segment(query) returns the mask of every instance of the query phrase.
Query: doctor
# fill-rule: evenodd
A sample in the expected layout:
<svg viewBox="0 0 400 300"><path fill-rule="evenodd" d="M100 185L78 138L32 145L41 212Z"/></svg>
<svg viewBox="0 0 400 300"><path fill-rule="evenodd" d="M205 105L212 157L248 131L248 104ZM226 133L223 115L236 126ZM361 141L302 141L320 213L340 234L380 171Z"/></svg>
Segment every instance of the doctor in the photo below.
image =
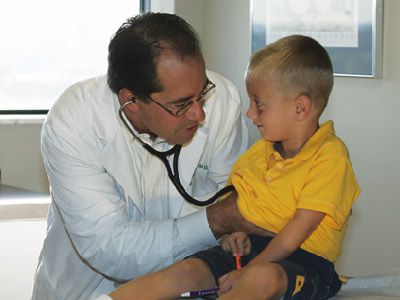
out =
<svg viewBox="0 0 400 300"><path fill-rule="evenodd" d="M32 300L76 299L89 300L113 290L121 283L140 275L166 267L175 261L206 247L217 245L216 238L227 232L238 230L252 231L252 227L239 215L235 202L227 201L201 209L185 202L168 178L165 167L159 158L150 154L132 134L133 133L156 150L166 151L176 144L183 145L179 160L179 171L182 184L188 193L204 200L223 187L232 163L248 146L248 132L241 114L241 104L237 90L230 82L217 74L206 70L197 35L185 21L175 15L147 13L128 20L119 28L109 44L109 64L107 76L87 80L73 85L64 92L50 111L42 130L42 153L51 188L52 202L49 211L47 233L36 272ZM122 115L129 128L125 126L117 112L124 105Z"/></svg>

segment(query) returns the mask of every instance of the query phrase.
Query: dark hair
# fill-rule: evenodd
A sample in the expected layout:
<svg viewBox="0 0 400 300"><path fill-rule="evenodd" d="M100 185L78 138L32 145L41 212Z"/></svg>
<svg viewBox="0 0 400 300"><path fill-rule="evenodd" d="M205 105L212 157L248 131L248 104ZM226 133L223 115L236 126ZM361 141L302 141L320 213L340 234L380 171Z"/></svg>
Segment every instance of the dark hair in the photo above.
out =
<svg viewBox="0 0 400 300"><path fill-rule="evenodd" d="M108 83L111 89L114 93L118 93L122 88L127 88L137 96L144 98L152 93L162 91L163 87L157 76L156 64L163 50L168 49L172 50L175 54L183 58L190 57L194 57L201 54L200 42L197 34L191 26L184 20L176 15L163 13L152 13L150 12L127 19L121 26L111 39L108 50Z"/></svg>

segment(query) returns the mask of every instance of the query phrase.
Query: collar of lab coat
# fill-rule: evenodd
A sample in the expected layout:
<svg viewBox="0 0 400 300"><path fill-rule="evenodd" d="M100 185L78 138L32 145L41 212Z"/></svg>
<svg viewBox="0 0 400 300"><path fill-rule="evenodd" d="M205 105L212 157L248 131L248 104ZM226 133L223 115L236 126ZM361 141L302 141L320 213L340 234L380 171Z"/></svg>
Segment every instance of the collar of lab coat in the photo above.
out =
<svg viewBox="0 0 400 300"><path fill-rule="evenodd" d="M117 127L121 128L113 136L105 140L106 143L103 149L102 154L104 165L107 170L122 187L127 195L132 199L138 209L143 213L144 206L142 193L138 178L134 173L134 164L129 147L129 143L124 134L121 126L125 126L120 121ZM196 169L206 143L208 137L207 130L202 130L200 127L193 139L187 144L182 147L179 159L179 176L183 187L187 190Z"/></svg>

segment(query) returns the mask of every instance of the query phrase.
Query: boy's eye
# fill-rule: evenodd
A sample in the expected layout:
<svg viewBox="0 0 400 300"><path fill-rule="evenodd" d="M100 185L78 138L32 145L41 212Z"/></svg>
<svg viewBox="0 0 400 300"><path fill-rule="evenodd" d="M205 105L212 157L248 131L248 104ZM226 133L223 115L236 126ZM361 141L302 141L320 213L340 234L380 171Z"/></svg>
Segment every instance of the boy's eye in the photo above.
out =
<svg viewBox="0 0 400 300"><path fill-rule="evenodd" d="M254 100L256 107L259 108L263 106L263 103L256 99L257 100Z"/></svg>

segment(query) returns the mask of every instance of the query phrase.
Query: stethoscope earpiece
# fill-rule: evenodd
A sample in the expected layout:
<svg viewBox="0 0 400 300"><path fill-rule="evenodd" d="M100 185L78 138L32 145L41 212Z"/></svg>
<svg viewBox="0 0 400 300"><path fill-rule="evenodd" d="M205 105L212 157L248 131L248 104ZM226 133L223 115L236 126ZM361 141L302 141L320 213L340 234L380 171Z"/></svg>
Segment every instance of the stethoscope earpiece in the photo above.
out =
<svg viewBox="0 0 400 300"><path fill-rule="evenodd" d="M121 104L120 111L121 111L125 109L125 107L136 102L136 98L134 97L132 97L129 101L125 102L122 106Z"/></svg>

